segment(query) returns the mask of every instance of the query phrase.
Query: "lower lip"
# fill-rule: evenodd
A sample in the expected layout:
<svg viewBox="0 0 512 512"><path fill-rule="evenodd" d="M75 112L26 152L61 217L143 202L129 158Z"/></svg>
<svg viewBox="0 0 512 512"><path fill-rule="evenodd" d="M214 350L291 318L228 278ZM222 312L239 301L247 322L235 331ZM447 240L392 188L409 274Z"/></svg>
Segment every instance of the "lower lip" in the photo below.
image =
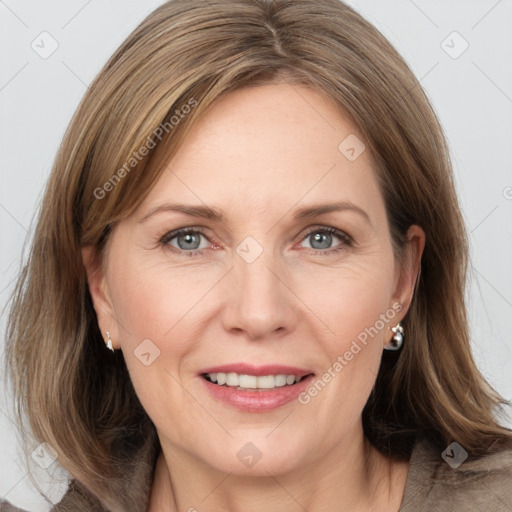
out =
<svg viewBox="0 0 512 512"><path fill-rule="evenodd" d="M315 375L309 375L296 384L288 386L277 387L270 390L262 391L249 391L237 390L236 388L218 385L211 382L202 377L200 377L209 393L215 398L235 408L243 411L260 412L269 411L285 405L293 400L298 398L299 394L307 388Z"/></svg>

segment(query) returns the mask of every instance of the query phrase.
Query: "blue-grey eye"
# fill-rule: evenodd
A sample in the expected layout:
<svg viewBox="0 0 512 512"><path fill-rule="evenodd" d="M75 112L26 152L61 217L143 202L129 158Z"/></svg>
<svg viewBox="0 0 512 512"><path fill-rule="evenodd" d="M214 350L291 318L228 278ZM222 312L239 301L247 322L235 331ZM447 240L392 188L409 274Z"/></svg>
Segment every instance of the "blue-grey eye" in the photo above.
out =
<svg viewBox="0 0 512 512"><path fill-rule="evenodd" d="M196 230L183 230L174 233L170 233L166 238L164 242L179 250L188 251L193 251L203 249L208 247L208 242L205 237L202 233ZM206 242L201 248L201 238L203 238Z"/></svg>
<svg viewBox="0 0 512 512"><path fill-rule="evenodd" d="M341 242L337 245L342 245L346 240L343 235L343 233L339 232L333 228L318 228L313 230L306 234L304 241L309 240L312 249L319 250L332 249L333 239L337 239Z"/></svg>

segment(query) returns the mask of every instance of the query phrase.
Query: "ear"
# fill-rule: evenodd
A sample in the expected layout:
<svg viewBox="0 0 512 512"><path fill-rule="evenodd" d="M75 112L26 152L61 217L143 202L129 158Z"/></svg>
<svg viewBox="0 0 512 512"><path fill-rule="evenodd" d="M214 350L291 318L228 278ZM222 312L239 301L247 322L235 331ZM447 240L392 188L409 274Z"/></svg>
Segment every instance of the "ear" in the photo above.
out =
<svg viewBox="0 0 512 512"><path fill-rule="evenodd" d="M98 324L105 341L107 340L107 330L111 337L114 348L119 348L119 329L118 324L115 318L112 302L110 297L105 273L101 259L92 246L87 246L82 249L82 258L86 271L89 290L98 321Z"/></svg>
<svg viewBox="0 0 512 512"><path fill-rule="evenodd" d="M411 225L406 235L406 242L404 246L400 266L397 270L397 278L395 290L393 297L393 303L399 302L402 306L401 313L401 319L405 316L411 304L415 289L420 276L421 268L421 260L426 241L426 237L422 228L416 225Z"/></svg>

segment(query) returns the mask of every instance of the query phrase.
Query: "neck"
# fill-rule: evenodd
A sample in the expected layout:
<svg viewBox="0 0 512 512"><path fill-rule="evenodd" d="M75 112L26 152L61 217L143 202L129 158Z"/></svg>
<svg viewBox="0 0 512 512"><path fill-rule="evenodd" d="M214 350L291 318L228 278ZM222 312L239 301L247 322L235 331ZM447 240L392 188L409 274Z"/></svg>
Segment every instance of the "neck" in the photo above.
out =
<svg viewBox="0 0 512 512"><path fill-rule="evenodd" d="M180 511L201 512L228 510L235 512L254 512L262 510L286 510L290 512L333 510L340 512L382 510L395 511L399 509L406 481L408 464L389 460L377 451L364 437L361 430L355 441L352 436L349 443L341 443L328 453L325 457L288 472L265 476L249 476L220 471L168 444L162 443L162 452L158 459L148 512L176 512Z"/></svg>

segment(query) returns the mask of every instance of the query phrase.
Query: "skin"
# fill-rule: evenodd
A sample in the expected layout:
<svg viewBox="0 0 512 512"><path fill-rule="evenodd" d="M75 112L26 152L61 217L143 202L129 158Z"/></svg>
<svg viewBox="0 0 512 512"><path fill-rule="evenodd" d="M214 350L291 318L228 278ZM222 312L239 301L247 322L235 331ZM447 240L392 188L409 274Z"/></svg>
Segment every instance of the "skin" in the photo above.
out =
<svg viewBox="0 0 512 512"><path fill-rule="evenodd" d="M411 226L401 263L394 257L383 198L368 149L351 162L337 149L342 139L358 132L340 109L318 92L306 87L275 84L238 90L218 99L195 128L138 209L114 227L101 265L94 265L90 247L83 254L100 329L110 332L115 347L123 352L136 392L157 429L163 452L157 464L149 511L320 511L399 510L409 464L386 459L364 439L360 416L376 379L384 345L393 337L390 328L405 316L411 300L426 236L418 226ZM289 364L314 371L317 377L327 371L365 328L375 325L380 316L394 307L403 307L307 405L294 401L269 412L242 412L212 398L196 373L207 366L237 362ZM222 222L166 211L144 216L168 201L215 207L226 215ZM300 220L292 218L296 208L340 201L351 202L369 217L349 209ZM166 233L183 227L204 228L204 236L196 233L204 253L191 256L185 254L197 247L182 237L159 242ZM256 260L248 264L235 250L247 236L252 236L264 250ZM161 353L148 367L133 354L138 345L148 337ZM263 457L250 469L236 455L248 441L255 445ZM335 235L317 243L310 229L330 226L351 236L351 244Z"/></svg>

